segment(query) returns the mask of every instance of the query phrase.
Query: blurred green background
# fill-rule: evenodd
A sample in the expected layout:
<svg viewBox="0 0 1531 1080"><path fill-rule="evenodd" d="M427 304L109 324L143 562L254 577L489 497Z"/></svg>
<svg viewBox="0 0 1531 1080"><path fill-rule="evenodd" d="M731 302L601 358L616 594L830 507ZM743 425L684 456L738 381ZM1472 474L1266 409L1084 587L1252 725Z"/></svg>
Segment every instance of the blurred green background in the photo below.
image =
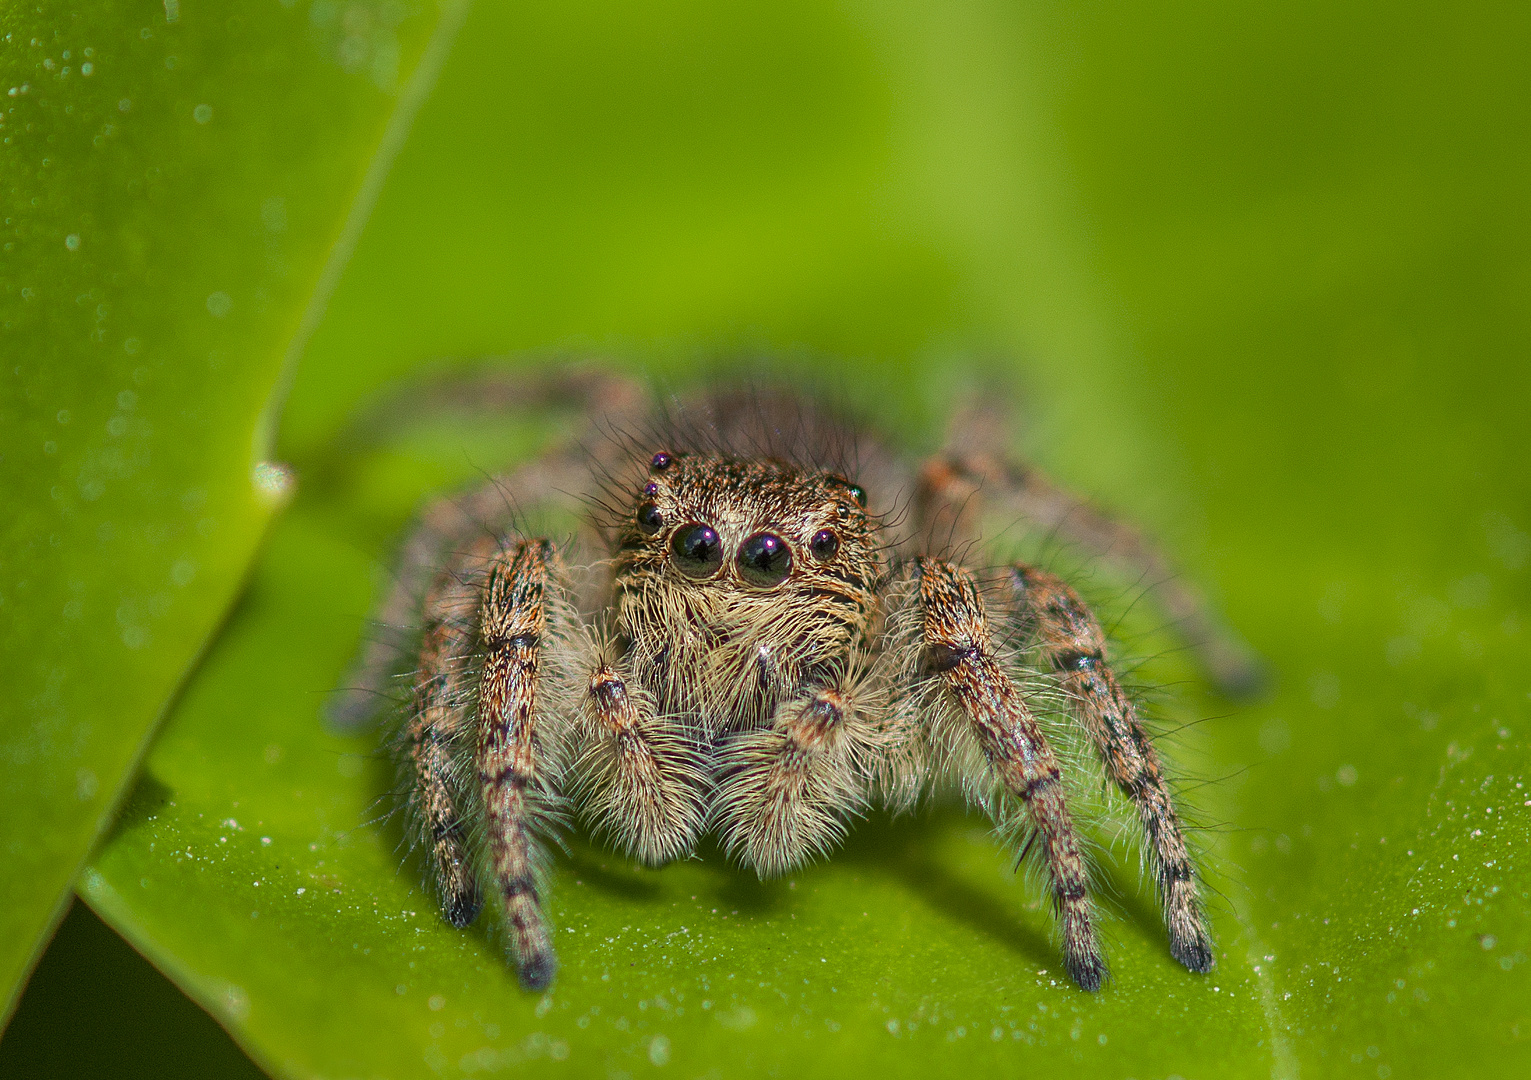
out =
<svg viewBox="0 0 1531 1080"><path fill-rule="evenodd" d="M470 9L328 296L316 267L274 301L249 378L210 388L255 417L298 335L274 452L300 479L250 589L168 720L125 820L95 856L81 895L239 1038L263 1066L291 1076L377 1071L365 1048L346 1045L344 1017L307 1031L278 1002L284 978L337 974L291 993L295 1003L344 992L401 1073L491 1071L525 1059L574 1072L1070 1067L1081 1075L1429 1077L1523 1071L1531 1055L1531 14L1518 5L588 4ZM1175 740L1193 776L1222 896L1219 996L1169 967L1133 900L1117 925L1118 986L1083 1004L1030 972L1048 965L1033 941L1006 943L972 912L939 924L954 895L1046 934L967 818L877 823L843 861L802 876L823 901L752 892L772 933L790 921L866 971L865 1001L811 1042L820 999L748 1004L765 1021L711 1035L701 1014L575 1025L607 989L577 986L610 956L566 945L570 999L555 998L543 1043L519 1042L519 1057L411 1057L446 1012L392 1013L392 960L346 967L325 942L383 953L429 919L371 930L319 923L292 899L251 927L249 878L272 886L334 873L361 895L408 903L382 839L346 840L370 789L362 744L314 730L318 702L356 638L390 539L419 495L526 455L557 417L510 427L405 431L383 449L337 450L337 432L381 386L458 358L598 356L681 385L731 358L783 356L781 373L825 366L852 401L915 450L937 443L948 408L965 388L1003 384L1022 407L1015 448L1160 539L1272 666L1274 686L1258 703L1218 702L1173 656L1150 673L1171 721L1212 717ZM254 1068L196 1009L77 902L28 987L0 1048L0 1075L239 1075ZM779 989L801 972L683 905L741 888L713 865L677 868L647 892L577 892L562 881L561 923L626 928L635 919L702 926ZM911 837L966 889L929 903L953 971L906 971L892 957L926 939L892 926L880 947L840 924L835 904L882 904L885 926L930 899L867 867L923 867ZM471 986L509 1038L544 1029L496 979L491 950L430 938L432 976ZM300 44L385 7L296 1ZM315 201L314 235L338 236L369 154ZM1037 1039L988 1040L984 994L1034 1015ZM222 818L266 812L287 869ZM239 849L210 870L163 854L225 843ZM261 971L265 929L301 942ZM265 235L207 237L207 246L262 252ZM383 139L380 121L346 127L359 149ZM313 152L276 143L256 160L307 161ZM644 996L695 975L633 976ZM284 105L303 125L322 115L314 100ZM599 857L578 846L566 877Z"/></svg>

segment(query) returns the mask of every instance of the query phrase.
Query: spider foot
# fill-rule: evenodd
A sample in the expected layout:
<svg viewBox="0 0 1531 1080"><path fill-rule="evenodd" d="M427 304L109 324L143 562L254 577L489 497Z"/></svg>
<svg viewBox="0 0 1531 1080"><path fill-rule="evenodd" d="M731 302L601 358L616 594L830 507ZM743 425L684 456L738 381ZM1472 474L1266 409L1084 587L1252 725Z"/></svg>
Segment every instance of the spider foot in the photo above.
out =
<svg viewBox="0 0 1531 1080"><path fill-rule="evenodd" d="M1193 972L1205 974L1211 971L1215 963L1212 942L1198 927L1198 932L1182 935L1175 935L1171 942L1171 953L1180 963Z"/></svg>
<svg viewBox="0 0 1531 1080"><path fill-rule="evenodd" d="M476 887L470 886L463 890L441 897L441 911L446 921L456 929L464 929L474 922L482 906L482 896Z"/></svg>
<svg viewBox="0 0 1531 1080"><path fill-rule="evenodd" d="M1070 953L1065 956L1065 967L1071 979L1083 990L1090 992L1098 992L1109 975L1109 970L1102 956L1096 950L1082 953Z"/></svg>
<svg viewBox="0 0 1531 1080"><path fill-rule="evenodd" d="M552 983L557 967L556 958L550 948L534 952L530 957L518 959L518 972L520 984L524 990L535 992L546 990Z"/></svg>

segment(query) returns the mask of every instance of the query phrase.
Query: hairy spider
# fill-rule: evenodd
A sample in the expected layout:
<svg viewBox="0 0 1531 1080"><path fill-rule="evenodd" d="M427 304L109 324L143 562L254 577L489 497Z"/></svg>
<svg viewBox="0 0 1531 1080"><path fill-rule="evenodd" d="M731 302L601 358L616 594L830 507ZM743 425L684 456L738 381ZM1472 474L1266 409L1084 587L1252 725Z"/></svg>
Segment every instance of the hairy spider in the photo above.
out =
<svg viewBox="0 0 1531 1080"><path fill-rule="evenodd" d="M547 987L557 963L542 904L546 836L570 810L634 859L654 867L687 855L710 830L736 861L768 877L831 850L856 814L872 804L906 807L935 786L958 786L997 819L1024 819L1050 881L1067 971L1082 989L1097 990L1105 977L1083 855L1054 754L1033 712L1037 698L1060 698L1101 758L1109 778L1135 807L1175 958L1197 973L1213 967L1213 945L1182 827L1152 743L1112 669L1098 619L1059 576L1019 562L996 570L972 561L982 502L1165 579L1162 599L1225 685L1252 673L1247 656L1134 533L1003 456L1003 428L982 414L967 418L946 451L911 469L880 443L806 401L784 394L713 392L654 411L630 383L578 370L520 380L495 375L434 392L483 407L571 404L593 420L592 437L425 509L404 545L396 583L380 609L383 628L419 625L409 696L395 739L409 828L446 921L461 929L475 920L485 894L495 897L524 987ZM331 716L353 726L367 717L409 645L386 634L368 643ZM580 534L561 546L529 529L537 506L577 500L586 509Z"/></svg>

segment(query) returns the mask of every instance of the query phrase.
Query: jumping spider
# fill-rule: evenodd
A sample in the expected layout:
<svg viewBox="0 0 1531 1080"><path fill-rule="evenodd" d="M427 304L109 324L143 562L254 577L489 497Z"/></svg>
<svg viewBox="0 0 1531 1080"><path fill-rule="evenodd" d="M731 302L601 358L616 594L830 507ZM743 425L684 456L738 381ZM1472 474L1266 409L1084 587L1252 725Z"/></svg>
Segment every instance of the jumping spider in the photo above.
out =
<svg viewBox="0 0 1531 1080"><path fill-rule="evenodd" d="M381 627L422 626L413 646L382 636L368 643L331 716L353 726L368 715L407 647L416 657L395 743L409 825L445 919L459 929L475 921L485 892L496 897L524 987L547 987L557 963L542 906L543 839L570 808L623 852L651 867L688 855L710 830L736 861L769 877L833 849L855 814L874 804L905 808L934 787L959 787L994 816L1024 818L1050 881L1068 973L1082 989L1097 990L1108 973L1097 939L1084 859L1054 754L1027 700L1060 699L1136 811L1175 958L1196 973L1212 969L1213 945L1181 824L1151 741L1111 667L1098 619L1060 577L1024 563L993 569L972 560L981 507L1022 519L1091 550L1116 553L1165 583L1160 597L1224 684L1240 683L1252 670L1242 651L1133 533L1003 455L1004 433L980 414L965 421L947 449L913 470L877 441L802 399L768 392L704 394L655 413L630 383L580 370L526 381L493 376L446 392L478 406L571 405L593 420L592 437L425 510L404 545L397 581L379 611ZM564 546L528 530L536 507L577 500L585 507L583 530Z"/></svg>

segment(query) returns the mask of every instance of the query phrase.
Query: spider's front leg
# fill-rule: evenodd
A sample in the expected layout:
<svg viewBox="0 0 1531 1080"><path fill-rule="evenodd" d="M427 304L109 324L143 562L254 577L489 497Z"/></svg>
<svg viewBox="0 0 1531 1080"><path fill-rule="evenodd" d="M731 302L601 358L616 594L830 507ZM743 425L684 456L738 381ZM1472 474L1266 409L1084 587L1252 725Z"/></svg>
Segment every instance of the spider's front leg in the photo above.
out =
<svg viewBox="0 0 1531 1080"><path fill-rule="evenodd" d="M1183 831L1155 752L1131 699L1127 696L1105 659L1105 639L1097 620L1073 590L1056 576L1020 563L1011 568L1009 580L1017 601L1019 622L1039 641L1044 657L1059 674L1072 711L1092 740L1113 782L1135 805L1148 842L1149 860L1155 875L1174 957L1192 971L1209 972L1214 962L1211 938Z"/></svg>
<svg viewBox="0 0 1531 1080"><path fill-rule="evenodd" d="M1059 765L1036 720L997 655L989 632L986 611L973 577L965 570L945 560L921 558L915 560L922 620L922 636L928 663L937 674L947 695L971 724L972 732L997 779L1027 806L1051 878L1054 904L1061 923L1065 968L1083 990L1098 990L1108 972L1094 930L1085 859L1066 804Z"/></svg>
<svg viewBox="0 0 1531 1080"><path fill-rule="evenodd" d="M854 696L850 690L827 686L808 689L778 706L768 727L738 736L726 743L713 811L725 849L765 877L785 873L816 854L824 854L844 836L843 816L865 803L865 772L859 751L863 744Z"/></svg>
<svg viewBox="0 0 1531 1080"><path fill-rule="evenodd" d="M658 714L650 694L611 663L601 660L590 676L584 707L588 737L575 774L585 815L621 848L646 865L659 866L691 851L703 826L704 812L701 791L706 775L705 764L678 724Z"/></svg>
<svg viewBox="0 0 1531 1080"><path fill-rule="evenodd" d="M499 892L521 982L529 990L543 990L552 980L557 960L539 898L539 872L544 854L535 836L556 802L545 708L539 706L539 684L548 626L549 563L556 557L548 540L524 541L498 553L491 563L480 616L479 639L484 652L477 717L476 771L484 810L490 873Z"/></svg>

